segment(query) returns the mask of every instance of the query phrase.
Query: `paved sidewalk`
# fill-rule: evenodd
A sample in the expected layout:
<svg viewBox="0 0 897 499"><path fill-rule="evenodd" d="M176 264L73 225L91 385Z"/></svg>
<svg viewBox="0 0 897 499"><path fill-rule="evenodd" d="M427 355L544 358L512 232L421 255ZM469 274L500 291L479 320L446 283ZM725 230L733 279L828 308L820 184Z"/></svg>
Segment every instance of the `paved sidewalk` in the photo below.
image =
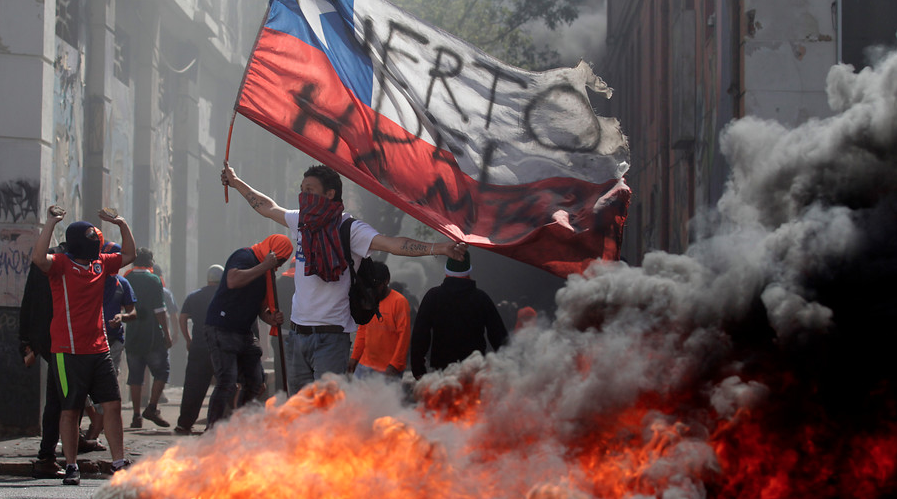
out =
<svg viewBox="0 0 897 499"><path fill-rule="evenodd" d="M163 418L172 425L168 428L162 428L144 418L142 429L129 429L133 413L130 402L123 402L123 414L125 458L136 462L146 455L160 453L180 441L198 437L178 435L173 431L177 421L182 391L182 387L168 387L163 391L168 401L159 405ZM33 464L36 458L40 442L39 436L0 440L0 475L31 476ZM108 450L78 454L78 463L83 475L96 475L109 474L111 469L111 456ZM200 414L200 421L193 427L194 431L202 431L205 427L205 417L207 410L208 396ZM63 468L65 463L61 445L57 444L57 460ZM82 422L82 428L86 428L89 423L86 416ZM108 448L105 436L101 435L99 440Z"/></svg>

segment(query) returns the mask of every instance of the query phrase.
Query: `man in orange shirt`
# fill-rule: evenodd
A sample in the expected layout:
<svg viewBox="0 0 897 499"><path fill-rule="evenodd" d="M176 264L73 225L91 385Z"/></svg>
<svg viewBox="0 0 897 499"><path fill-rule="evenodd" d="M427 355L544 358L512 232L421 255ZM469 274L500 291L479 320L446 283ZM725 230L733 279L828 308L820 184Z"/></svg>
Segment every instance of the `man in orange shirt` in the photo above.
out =
<svg viewBox="0 0 897 499"><path fill-rule="evenodd" d="M374 275L381 298L379 305L380 317L375 316L368 324L358 326L352 353L348 366L348 372L360 379L375 373L379 373L386 376L400 378L405 369L411 333L410 328L410 307L407 299L396 291L389 288L390 274L388 267L384 263L374 261Z"/></svg>

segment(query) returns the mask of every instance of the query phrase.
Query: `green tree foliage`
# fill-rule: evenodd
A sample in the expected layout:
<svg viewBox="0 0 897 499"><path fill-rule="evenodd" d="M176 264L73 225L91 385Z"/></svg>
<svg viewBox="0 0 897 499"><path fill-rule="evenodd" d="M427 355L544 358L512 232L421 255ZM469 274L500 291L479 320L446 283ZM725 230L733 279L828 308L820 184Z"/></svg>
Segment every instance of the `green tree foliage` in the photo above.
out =
<svg viewBox="0 0 897 499"><path fill-rule="evenodd" d="M463 39L504 62L526 69L545 69L555 65L559 55L549 47L537 47L532 38L526 31L526 25L539 21L552 30L568 25L578 17L580 8L587 0L392 0L394 4L425 21Z"/></svg>

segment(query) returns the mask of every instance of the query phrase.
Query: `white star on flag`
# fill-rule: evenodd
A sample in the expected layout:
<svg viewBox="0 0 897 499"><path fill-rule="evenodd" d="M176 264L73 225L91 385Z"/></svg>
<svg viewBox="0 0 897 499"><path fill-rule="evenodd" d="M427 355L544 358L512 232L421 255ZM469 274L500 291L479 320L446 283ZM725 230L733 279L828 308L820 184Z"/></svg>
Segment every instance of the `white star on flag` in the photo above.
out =
<svg viewBox="0 0 897 499"><path fill-rule="evenodd" d="M329 49L326 39L323 32L321 21L321 15L337 11L327 0L296 0L299 6L314 33L323 45Z"/></svg>

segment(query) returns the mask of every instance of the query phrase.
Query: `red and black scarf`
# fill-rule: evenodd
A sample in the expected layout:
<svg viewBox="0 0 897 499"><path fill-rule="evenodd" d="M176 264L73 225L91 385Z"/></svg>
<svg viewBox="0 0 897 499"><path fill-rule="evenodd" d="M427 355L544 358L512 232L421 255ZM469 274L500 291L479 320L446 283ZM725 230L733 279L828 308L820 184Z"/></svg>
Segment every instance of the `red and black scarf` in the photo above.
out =
<svg viewBox="0 0 897 499"><path fill-rule="evenodd" d="M301 235L302 248L305 258L305 268L304 272L306 276L317 275L326 282L337 281L348 265L341 244L339 234L339 227L342 219L343 203L333 201L324 196L304 192L299 194L299 204L300 208L298 229Z"/></svg>

